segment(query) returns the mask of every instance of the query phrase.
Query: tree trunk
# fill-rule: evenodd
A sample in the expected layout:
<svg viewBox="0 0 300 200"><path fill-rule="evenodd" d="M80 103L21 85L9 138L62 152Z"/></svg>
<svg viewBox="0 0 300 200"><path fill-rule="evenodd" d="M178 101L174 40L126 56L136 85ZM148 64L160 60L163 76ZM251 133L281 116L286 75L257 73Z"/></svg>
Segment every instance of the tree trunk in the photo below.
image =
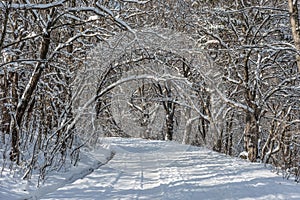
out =
<svg viewBox="0 0 300 200"><path fill-rule="evenodd" d="M4 135L9 133L9 126L11 119L9 112L8 106L9 102L9 91L8 76L6 71L5 70L2 76L1 74L0 82L1 90L0 94L1 104L1 112L2 110L1 119L1 130L4 138ZM2 140L5 141L4 139Z"/></svg>
<svg viewBox="0 0 300 200"><path fill-rule="evenodd" d="M19 134L17 130L17 128L19 127L15 126L15 119L10 120L10 122L13 126L14 127L11 133L12 133L12 150L10 155L11 159L11 160L15 160L19 165ZM12 108L11 109L17 105L18 97L17 91L18 85L18 76L17 72L9 72L10 88L11 91L10 104Z"/></svg>
<svg viewBox="0 0 300 200"><path fill-rule="evenodd" d="M255 162L258 156L258 137L259 129L255 115L252 113L247 113L246 118L246 123L244 131L244 149L248 154L248 158L251 162Z"/></svg>
<svg viewBox="0 0 300 200"><path fill-rule="evenodd" d="M171 112L167 114L166 119L166 124L167 130L165 138L165 140L170 140L170 142L173 138L174 126L174 113L172 110Z"/></svg>
<svg viewBox="0 0 300 200"><path fill-rule="evenodd" d="M245 101L248 107L252 109L254 111L247 110L246 113L245 123L244 136L244 149L248 154L248 158L251 162L255 162L258 156L258 145L259 129L258 122L259 110L254 102L255 102L256 92L256 88L254 88L254 89L250 87L251 83L250 74L251 76L250 70L251 72L250 65L250 56L253 50L249 50L251 51L245 52L247 56L246 55L244 66L244 80L246 84L245 90L244 93Z"/></svg>
<svg viewBox="0 0 300 200"><path fill-rule="evenodd" d="M1 29L2 34L0 40L0 53L2 50L3 46L7 31L7 24L9 16L9 9L7 9L9 8L5 9L4 20L3 19L2 30ZM10 0L9 3L10 5L12 2L12 0Z"/></svg>
<svg viewBox="0 0 300 200"><path fill-rule="evenodd" d="M191 119L191 108L186 108L185 113L186 122L185 127L183 139L182 144L190 144L190 136L192 128L192 122L195 121Z"/></svg>
<svg viewBox="0 0 300 200"><path fill-rule="evenodd" d="M300 51L300 36L299 17L298 8L297 4L298 0L288 0L289 11L290 17L291 28L294 42L295 47L297 51ZM299 54L300 52L298 52L296 56L297 68L298 66L298 71L300 74L300 58Z"/></svg>
<svg viewBox="0 0 300 200"><path fill-rule="evenodd" d="M17 106L16 111L15 118L11 124L12 143L11 144L12 148L10 154L10 159L18 164L19 164L19 158L20 154L19 147L19 130L22 123L23 117L25 113L34 92L37 86L44 68L44 63L39 62L36 66L30 79L25 89ZM46 60L47 54L49 50L50 40L50 33L46 33L45 35L44 33L43 39L40 50L40 59L42 60Z"/></svg>
<svg viewBox="0 0 300 200"><path fill-rule="evenodd" d="M232 155L232 134L233 136L232 130L234 117L234 113L232 113L229 119L226 123L226 129L225 144L224 143L225 149L225 154L230 155Z"/></svg>
<svg viewBox="0 0 300 200"><path fill-rule="evenodd" d="M166 112L166 125L167 129L165 137L165 140L171 140L173 139L174 125L174 121L175 107L175 103L170 100L169 100L164 104L164 105ZM169 99L173 98L172 97L172 90L167 87L166 86L168 100Z"/></svg>

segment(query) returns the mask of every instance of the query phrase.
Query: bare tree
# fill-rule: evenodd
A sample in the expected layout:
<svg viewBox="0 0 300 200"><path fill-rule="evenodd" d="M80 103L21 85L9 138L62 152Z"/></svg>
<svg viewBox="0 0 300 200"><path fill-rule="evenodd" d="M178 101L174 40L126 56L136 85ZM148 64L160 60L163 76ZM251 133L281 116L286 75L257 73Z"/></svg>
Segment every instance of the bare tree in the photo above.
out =
<svg viewBox="0 0 300 200"><path fill-rule="evenodd" d="M270 163L297 174L299 158L299 55L299 25L297 1L247 1L207 1L187 0L165 1L85 1L81 0L35 1L0 1L0 23L1 27L0 38L0 102L0 121L1 143L6 150L3 159L10 157L11 166L22 168L24 172L24 178L30 178L33 169L38 165L42 180L49 170L59 169L69 164L76 164L80 148L85 144L95 144L100 136L140 137L158 139L176 140L187 144L204 145L217 151L237 156L245 150L248 160Z"/></svg>
<svg viewBox="0 0 300 200"><path fill-rule="evenodd" d="M105 6L105 2L99 1L89 2L77 0L67 1L26 1L0 1L1 17L0 21L1 27L0 41L1 53L0 76L2 85L1 90L1 133L3 141L10 142L10 160L18 164L22 163L25 173L24 178L30 178L34 166L40 166L41 178L45 175L47 170L58 169L65 164L66 159L71 157L76 158L81 144L76 141L74 126L70 128L74 117L73 107L74 95L81 88L76 84L80 81L77 74L85 65L86 52L98 42L103 41L117 32L123 30L130 30L129 26L118 15L118 10L111 5ZM71 159L74 165L77 159Z"/></svg>
<svg viewBox="0 0 300 200"><path fill-rule="evenodd" d="M298 5L298 1L288 0L288 4L290 17L291 28L294 41L294 44L297 51L299 51L300 47L300 39L299 22L299 18ZM296 56L296 57L298 69L298 72L300 72L300 58L298 54L298 52Z"/></svg>
<svg viewBox="0 0 300 200"><path fill-rule="evenodd" d="M221 100L230 107L228 111L224 113L226 124L222 130L234 130L234 137L243 137L244 145L237 148L243 149L247 152L249 160L256 161L263 158L266 162L270 162L279 166L286 166L284 159L291 155L291 149L287 146L292 145L293 152L298 152L298 149L293 146L291 142L295 135L298 135L296 126L298 119L294 118L300 110L294 105L300 103L292 96L299 96L299 91L297 86L299 82L299 77L297 74L296 62L291 62L294 58L295 50L291 44L292 42L288 24L289 18L286 5L280 2L261 1L260 3L239 1L231 4L214 7L214 3L206 12L210 20L199 22L199 33L202 38L200 42L209 53L213 61L216 65L214 67L220 66L219 71L222 78L217 82L210 78L211 83L220 83L220 87L214 87ZM227 146L231 139L225 138L223 144ZM283 128L286 123L295 128ZM242 135L238 130L242 128L244 129ZM266 161L266 156L273 159ZM295 156L292 160L299 160ZM224 89L223 85L231 90ZM280 129L276 124L280 123ZM241 126L237 129L233 126ZM292 165L296 166L297 161ZM235 116L236 120L231 117Z"/></svg>
<svg viewBox="0 0 300 200"><path fill-rule="evenodd" d="M183 113L185 109L193 109L193 118L198 115L197 119L203 117L207 118L197 106L199 103L195 88L193 87L191 74L197 71L206 61L205 56L200 53L191 53L189 48L194 48L196 43L193 39L181 33L174 32L168 29L164 29L159 27L154 27L135 31L135 35L124 33L118 35L105 43L101 43L92 56L96 58L95 65L101 66L99 73L101 78L98 87L98 93L111 84L119 80L123 80L133 76L140 76L153 77L155 78L127 82L98 99L98 121L112 135L128 134L137 137L141 134L147 135L147 137L171 140L183 141L183 131L186 125L185 118ZM193 78L198 79L202 79L195 74ZM107 124L111 124L111 129L108 128Z"/></svg>

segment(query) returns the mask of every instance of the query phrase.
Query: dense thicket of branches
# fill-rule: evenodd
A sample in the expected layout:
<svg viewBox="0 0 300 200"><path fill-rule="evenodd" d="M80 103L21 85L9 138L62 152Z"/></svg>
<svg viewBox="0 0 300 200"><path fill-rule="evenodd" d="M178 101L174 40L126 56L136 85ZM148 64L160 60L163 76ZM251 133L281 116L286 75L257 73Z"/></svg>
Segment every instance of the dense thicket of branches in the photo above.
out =
<svg viewBox="0 0 300 200"><path fill-rule="evenodd" d="M78 82L83 81L78 78L77 73L86 65L85 60L88 50L98 42L104 40L118 31L128 29L127 25L112 11L106 8L104 2L98 1L91 2L74 0L68 1L26 1L0 1L1 15L0 19L1 31L0 43L1 57L1 67L0 71L1 87L1 146L3 157L6 161L15 163L24 169L24 178L30 178L33 168L38 167L42 179L47 170L60 168L65 165L66 159L76 163L80 145L77 141L73 123L74 116L73 107L74 99L80 91Z"/></svg>
<svg viewBox="0 0 300 200"><path fill-rule="evenodd" d="M0 74L0 150L4 168L9 167L22 169L23 177L29 179L34 169L38 169L42 180L49 170L60 169L77 162L80 149L84 144L95 144L100 136L132 136L159 139L176 140L187 144L204 145L217 151L236 156L242 153L251 161L259 161L272 164L289 173L300 174L300 124L299 25L298 6L297 1L270 0L250 1L237 0L219 1L178 0L174 1L102 0L95 1L73 0L63 0L57 1L12 0L0 2L0 49L1 53Z"/></svg>

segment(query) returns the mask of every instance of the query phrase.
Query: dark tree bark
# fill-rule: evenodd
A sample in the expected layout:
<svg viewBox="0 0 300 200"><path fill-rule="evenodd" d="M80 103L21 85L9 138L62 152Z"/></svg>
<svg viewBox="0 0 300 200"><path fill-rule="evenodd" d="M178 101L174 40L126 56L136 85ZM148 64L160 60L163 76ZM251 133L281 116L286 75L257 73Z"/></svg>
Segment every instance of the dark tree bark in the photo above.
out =
<svg viewBox="0 0 300 200"><path fill-rule="evenodd" d="M1 32L0 43L0 53L2 50L4 41L6 36L7 30L7 25L9 13L9 9L7 8L6 7L4 15L4 19L2 27L3 27ZM12 2L12 0L10 0L9 3L10 5Z"/></svg>
<svg viewBox="0 0 300 200"><path fill-rule="evenodd" d="M259 128L257 124L257 120L254 114L252 113L247 113L246 118L246 123L244 131L244 148L245 150L248 154L248 159L252 162L256 162L256 160L258 156L258 134Z"/></svg>
<svg viewBox="0 0 300 200"><path fill-rule="evenodd" d="M175 103L171 101L173 100L169 100L166 102L164 102L164 107L166 111L166 127L167 129L166 133L165 140L170 140L170 142L173 138L174 128L174 121L175 107ZM166 88L168 100L172 98L172 93L171 89L167 87L164 88Z"/></svg>
<svg viewBox="0 0 300 200"><path fill-rule="evenodd" d="M16 113L14 121L11 125L12 143L11 145L12 147L10 155L10 159L18 164L19 164L19 158L20 154L19 145L19 127L20 127L22 123L23 117L27 109L32 98L33 93L35 90L37 86L41 76L44 68L46 64L41 62L39 62L36 66L28 83L21 97L20 101L17 106ZM40 50L40 59L44 61L46 61L48 50L49 52L50 38L50 33L45 33L43 37L43 39Z"/></svg>
<svg viewBox="0 0 300 200"><path fill-rule="evenodd" d="M288 0L289 10L291 27L294 43L296 50L299 51L300 51L300 34L299 19L298 4L298 0ZM300 59L299 52L298 53L296 56L296 60L298 69L298 72L300 72Z"/></svg>

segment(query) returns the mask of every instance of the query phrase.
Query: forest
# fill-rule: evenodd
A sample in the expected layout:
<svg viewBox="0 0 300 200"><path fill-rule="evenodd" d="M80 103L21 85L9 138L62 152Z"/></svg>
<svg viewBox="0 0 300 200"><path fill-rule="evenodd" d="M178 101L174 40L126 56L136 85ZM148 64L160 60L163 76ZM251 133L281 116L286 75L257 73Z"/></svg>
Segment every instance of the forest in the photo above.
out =
<svg viewBox="0 0 300 200"><path fill-rule="evenodd" d="M39 174L39 181L43 181L49 172L75 166L80 158L81 148L92 148L104 137L135 137L154 140L173 140L179 143L205 147L224 154L274 166L288 176L295 175L300 182L300 29L298 9L300 5L296 0L94 0L9 0L0 2L0 149L1 169L19 170L24 180L29 180L34 172Z"/></svg>

